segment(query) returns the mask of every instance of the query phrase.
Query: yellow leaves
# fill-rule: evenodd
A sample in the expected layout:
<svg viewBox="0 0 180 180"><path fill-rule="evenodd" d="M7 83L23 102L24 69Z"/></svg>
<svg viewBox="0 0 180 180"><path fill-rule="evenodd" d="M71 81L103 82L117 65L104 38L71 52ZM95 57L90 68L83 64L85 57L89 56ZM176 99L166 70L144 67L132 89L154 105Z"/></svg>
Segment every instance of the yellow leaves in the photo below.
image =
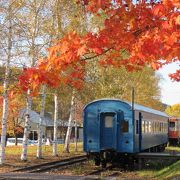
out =
<svg viewBox="0 0 180 180"><path fill-rule="evenodd" d="M168 109L165 110L167 114L171 116L180 117L180 104L175 104L173 105L166 108Z"/></svg>

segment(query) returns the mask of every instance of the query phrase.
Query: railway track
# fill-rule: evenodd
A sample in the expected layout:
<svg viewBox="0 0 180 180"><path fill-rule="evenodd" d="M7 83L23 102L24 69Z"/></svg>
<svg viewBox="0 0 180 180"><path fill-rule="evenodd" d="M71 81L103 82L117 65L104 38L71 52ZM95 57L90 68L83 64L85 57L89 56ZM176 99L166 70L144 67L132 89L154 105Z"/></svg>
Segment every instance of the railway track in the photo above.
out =
<svg viewBox="0 0 180 180"><path fill-rule="evenodd" d="M89 177L96 176L98 179L99 176L102 177L102 173L106 173L108 170L108 173L103 175L103 178L108 179L112 179L110 178L114 179L113 178L118 176L119 174L119 170L117 171L118 170L113 170L114 166L111 165L109 166L108 167L96 170L93 171L85 175L85 176L91 178Z"/></svg>
<svg viewBox="0 0 180 180"><path fill-rule="evenodd" d="M104 172L108 170L112 170L113 166L107 166L109 167L98 169L99 170L95 170L87 174L86 176L95 175L99 175Z"/></svg>
<svg viewBox="0 0 180 180"><path fill-rule="evenodd" d="M87 160L87 156L85 155L81 156L79 156L70 158L57 161L50 162L37 165L27 167L14 170L13 172L23 172L30 173L45 172L55 168L61 167L68 166L78 163L83 162Z"/></svg>

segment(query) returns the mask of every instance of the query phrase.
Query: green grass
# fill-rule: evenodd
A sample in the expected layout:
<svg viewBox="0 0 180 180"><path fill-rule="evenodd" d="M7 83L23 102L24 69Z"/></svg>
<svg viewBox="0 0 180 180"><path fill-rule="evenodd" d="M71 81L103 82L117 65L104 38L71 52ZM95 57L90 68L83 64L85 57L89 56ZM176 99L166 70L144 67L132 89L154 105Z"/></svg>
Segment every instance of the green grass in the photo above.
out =
<svg viewBox="0 0 180 180"><path fill-rule="evenodd" d="M180 160L175 163L165 168L164 168L156 173L155 177L160 179L161 177L161 179L166 178L171 178L171 177L179 175L180 177Z"/></svg>
<svg viewBox="0 0 180 180"><path fill-rule="evenodd" d="M179 175L180 177L180 161L178 161L160 170L143 170L138 172L139 175L143 177L149 178L149 179L153 178L158 179L158 180L171 178Z"/></svg>
<svg viewBox="0 0 180 180"><path fill-rule="evenodd" d="M13 155L20 156L22 152L22 146L7 146L6 149L6 155ZM42 151L45 156L53 155L52 154L52 146L48 146L44 145L42 147ZM28 155L36 156L37 148L37 146L28 146ZM62 154L64 150L64 145L62 144L58 144L58 154ZM72 143L70 146L70 150L71 154L75 153L75 144ZM82 143L78 143L78 152L82 152Z"/></svg>
<svg viewBox="0 0 180 180"><path fill-rule="evenodd" d="M148 179L154 178L159 180L164 179L172 179L174 177L179 176L180 178L180 160L176 162L175 161L172 165L172 163L169 165L167 165L167 164L171 162L171 160L169 161L165 160L167 161L164 161L164 163L165 165L166 163L166 167L162 167L163 161L159 162L151 162L153 163L152 168L148 170L144 170L138 171L138 174L143 177L150 178ZM167 146L166 151L175 151L180 152L180 147L168 147Z"/></svg>
<svg viewBox="0 0 180 180"><path fill-rule="evenodd" d="M175 151L180 152L180 147L176 147L170 146L166 148L166 151Z"/></svg>

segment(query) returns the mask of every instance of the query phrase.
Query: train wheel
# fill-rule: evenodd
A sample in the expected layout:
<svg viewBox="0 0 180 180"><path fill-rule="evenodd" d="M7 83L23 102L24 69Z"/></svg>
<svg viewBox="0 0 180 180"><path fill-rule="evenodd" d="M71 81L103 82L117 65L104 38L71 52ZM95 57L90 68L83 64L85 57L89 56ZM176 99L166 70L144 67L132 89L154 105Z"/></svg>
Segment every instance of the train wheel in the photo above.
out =
<svg viewBox="0 0 180 180"><path fill-rule="evenodd" d="M102 168L106 168L107 164L108 163L104 160L102 160L101 164Z"/></svg>
<svg viewBox="0 0 180 180"><path fill-rule="evenodd" d="M100 166L100 159L99 158L95 158L95 164L96 166Z"/></svg>

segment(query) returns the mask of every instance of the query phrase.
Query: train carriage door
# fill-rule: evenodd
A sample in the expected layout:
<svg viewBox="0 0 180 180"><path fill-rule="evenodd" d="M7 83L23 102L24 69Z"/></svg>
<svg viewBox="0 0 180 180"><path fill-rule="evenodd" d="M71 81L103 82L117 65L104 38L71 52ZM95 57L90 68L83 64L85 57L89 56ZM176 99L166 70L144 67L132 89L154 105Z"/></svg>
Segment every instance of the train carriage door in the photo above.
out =
<svg viewBox="0 0 180 180"><path fill-rule="evenodd" d="M101 116L100 123L101 121L100 137L101 145L101 149L115 149L116 147L116 120L117 118L116 113L107 112L105 113L101 113L101 114L100 118Z"/></svg>

